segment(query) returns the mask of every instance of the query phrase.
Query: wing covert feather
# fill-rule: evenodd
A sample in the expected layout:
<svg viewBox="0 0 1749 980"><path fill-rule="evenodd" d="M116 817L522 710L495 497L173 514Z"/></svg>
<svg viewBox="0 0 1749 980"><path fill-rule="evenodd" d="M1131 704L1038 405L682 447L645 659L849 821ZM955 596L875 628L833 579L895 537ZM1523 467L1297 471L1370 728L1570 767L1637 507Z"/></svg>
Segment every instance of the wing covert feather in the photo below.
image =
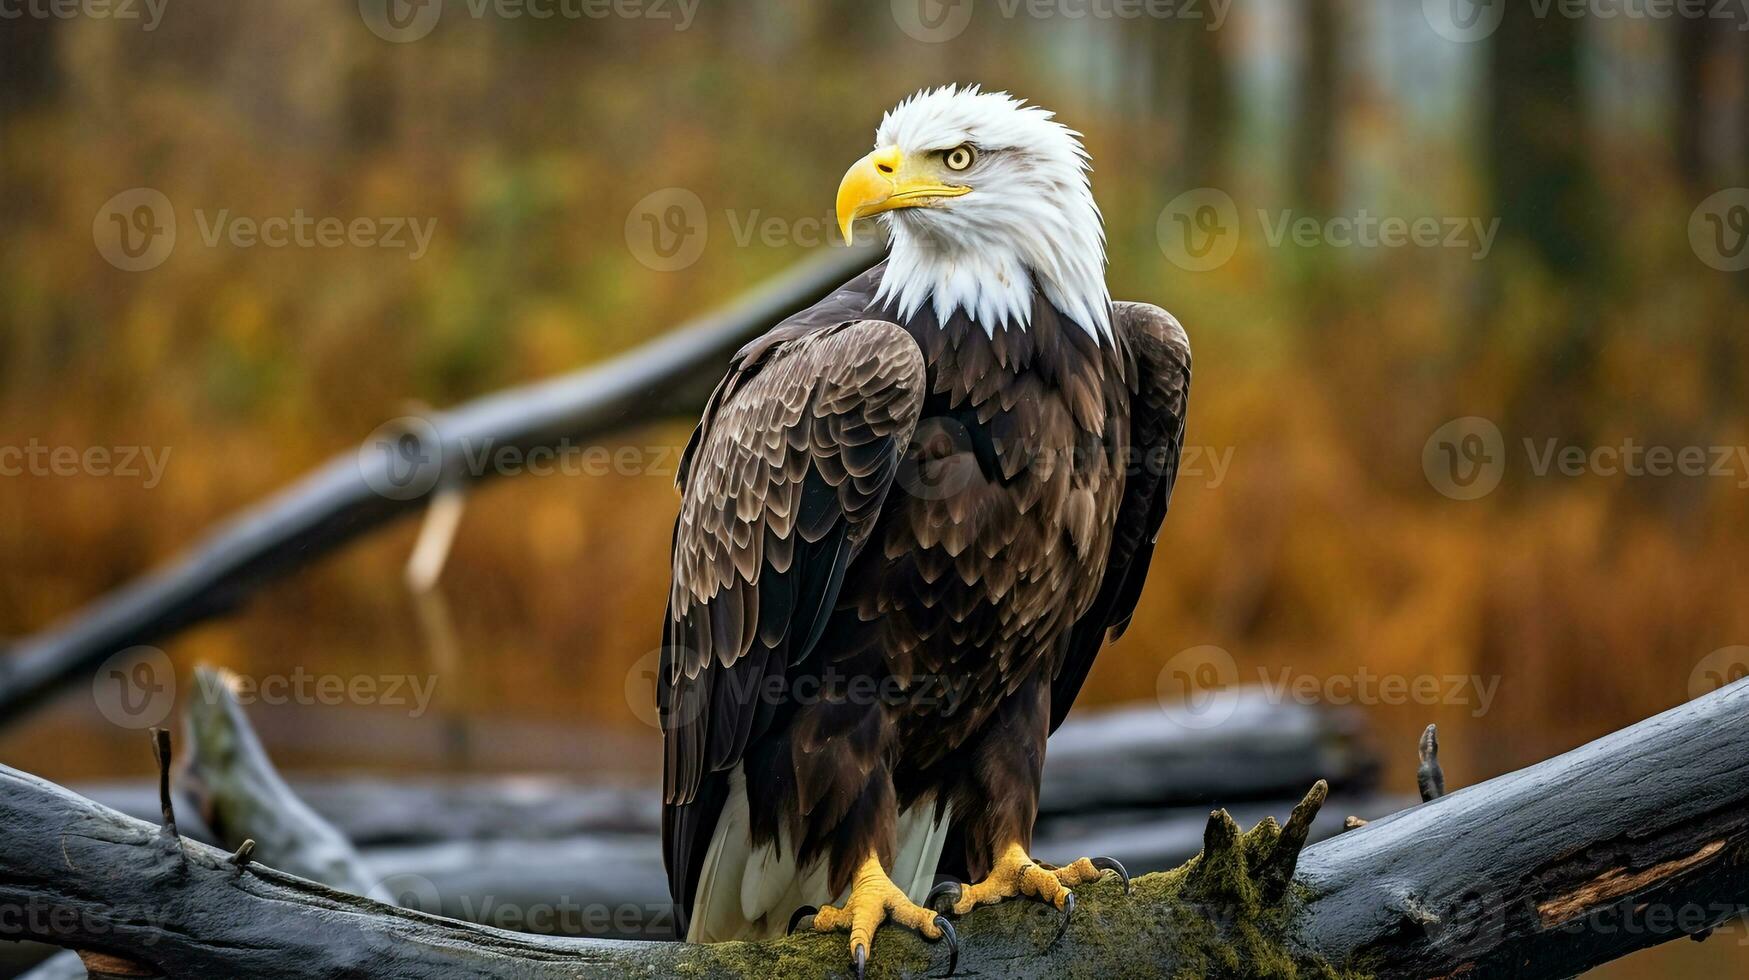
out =
<svg viewBox="0 0 1749 980"><path fill-rule="evenodd" d="M1104 642L1122 635L1137 605L1178 472L1185 427L1191 372L1190 344L1182 327L1169 312L1146 303L1113 303L1113 326L1133 352L1137 369L1130 410L1131 459L1101 588L1088 612L1077 621L1052 686L1050 729L1054 731L1066 716Z"/></svg>
<svg viewBox="0 0 1749 980"><path fill-rule="evenodd" d="M922 355L915 341L895 323L855 319L744 350L714 396L683 458L679 480L682 500L673 543L673 579L658 695L665 740L665 801L689 804L706 774L734 767L771 712L762 710L762 692L809 654L835 604L845 569L868 538L916 425L927 381Z"/></svg>

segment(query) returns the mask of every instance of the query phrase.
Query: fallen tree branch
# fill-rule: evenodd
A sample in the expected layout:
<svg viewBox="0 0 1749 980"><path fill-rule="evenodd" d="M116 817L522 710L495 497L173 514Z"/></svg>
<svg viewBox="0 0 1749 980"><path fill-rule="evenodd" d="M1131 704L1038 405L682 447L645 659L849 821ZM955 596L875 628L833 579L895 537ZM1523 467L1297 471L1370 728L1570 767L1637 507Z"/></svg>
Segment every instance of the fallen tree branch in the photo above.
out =
<svg viewBox="0 0 1749 980"><path fill-rule="evenodd" d="M1331 957L1362 959L1384 977L1566 977L1673 938L1703 936L1749 909L1749 727L1749 683L1741 681L1543 763L1443 795L1309 848L1298 873L1309 894L1304 936ZM1422 738L1422 791L1444 790L1432 730Z"/></svg>
<svg viewBox="0 0 1749 980"><path fill-rule="evenodd" d="M408 481L384 452L347 451L279 494L229 519L174 561L93 602L47 630L17 642L0 661L0 720L15 722L60 685L96 668L113 653L158 639L235 608L257 588L388 521L423 507L440 481ZM876 254L860 247L830 249L730 304L620 356L567 375L490 395L426 418L425 437L435 434L437 445L418 445L415 451L444 462L444 478L471 482L494 475L461 467L464 446L528 450L603 436L637 423L696 413L722 372L730 355L746 340L814 302L873 263Z"/></svg>
<svg viewBox="0 0 1749 980"><path fill-rule="evenodd" d="M1743 912L1749 887L1749 742L1738 735L1749 721L1749 682L1741 682L1537 766L1446 795L1297 853L1296 845L1323 795L1320 785L1281 830L1271 818L1243 836L1224 810L1211 815L1202 855L1180 870L1138 877L1133 897L1109 883L1086 887L1075 920L1060 943L1049 945L1057 916L1036 904L1017 902L975 912L960 923L962 975L1026 976L1135 969L1209 977L1459 977L1566 976L1673 937L1702 934ZM253 863L241 874L226 852L183 840L179 867L167 860L162 832L24 773L0 768L0 904L27 912L15 934L138 962L165 974L557 977L682 972L701 977L837 973L845 967L843 937L806 935L771 943L713 946L548 938L507 932L382 905ZM934 950L900 930L881 931L875 965L909 977L930 972Z"/></svg>

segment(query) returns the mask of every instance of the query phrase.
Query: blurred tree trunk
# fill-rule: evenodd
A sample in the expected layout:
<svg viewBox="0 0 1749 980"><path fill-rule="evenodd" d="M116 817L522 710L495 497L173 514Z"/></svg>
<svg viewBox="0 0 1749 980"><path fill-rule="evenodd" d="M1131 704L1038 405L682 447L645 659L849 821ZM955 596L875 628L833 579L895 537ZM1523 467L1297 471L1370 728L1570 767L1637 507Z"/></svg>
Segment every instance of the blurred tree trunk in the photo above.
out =
<svg viewBox="0 0 1749 980"><path fill-rule="evenodd" d="M1531 326L1538 337L1533 369L1542 381L1523 390L1514 414L1582 437L1588 425L1580 410L1597 351L1600 292L1609 281L1600 244L1602 202L1593 176L1589 135L1583 108L1580 75L1583 18L1538 15L1533 4L1515 1L1504 4L1504 20L1489 40L1488 152L1487 169L1501 246L1491 265L1490 293L1498 304L1507 277L1536 279L1539 270L1557 291ZM1523 269L1518 257L1530 258L1538 268Z"/></svg>
<svg viewBox="0 0 1749 980"><path fill-rule="evenodd" d="M1503 238L1525 243L1556 277L1566 280L1584 279L1596 269L1596 193L1592 179L1579 76L1582 19L1560 16L1538 17L1531 3L1506 3L1504 21L1490 40L1489 173Z"/></svg>
<svg viewBox="0 0 1749 980"><path fill-rule="evenodd" d="M1199 21L1185 20L1174 22L1166 34L1168 66L1174 62L1183 65L1182 83L1185 87L1185 124L1181 132L1180 168L1183 188L1217 187L1232 192L1227 183L1230 172L1227 158L1235 109L1229 59L1223 40L1229 32L1205 30Z"/></svg>
<svg viewBox="0 0 1749 980"><path fill-rule="evenodd" d="M1297 103L1289 162L1297 206L1319 217L1330 215L1336 204L1337 181L1336 138L1338 87L1338 13L1335 0L1308 0L1303 7L1303 44L1297 84Z"/></svg>
<svg viewBox="0 0 1749 980"><path fill-rule="evenodd" d="M1306 0L1300 10L1301 47L1295 82L1295 103L1286 164L1293 208L1320 220L1328 218L1338 208L1341 185L1337 147L1340 110L1339 0ZM1317 329L1332 323L1341 300L1342 277L1334 274L1334 251L1327 249L1298 250L1295 280L1300 296L1303 327Z"/></svg>
<svg viewBox="0 0 1749 980"><path fill-rule="evenodd" d="M22 16L0 22L0 117L10 116L48 99L57 87L58 76L52 32L59 24L47 17Z"/></svg>
<svg viewBox="0 0 1749 980"><path fill-rule="evenodd" d="M1676 41L1675 73L1676 99L1674 114L1676 163L1680 175L1689 188L1698 188L1707 180L1706 152L1708 116L1707 76L1714 35L1713 22L1706 18L1680 17L1675 19Z"/></svg>

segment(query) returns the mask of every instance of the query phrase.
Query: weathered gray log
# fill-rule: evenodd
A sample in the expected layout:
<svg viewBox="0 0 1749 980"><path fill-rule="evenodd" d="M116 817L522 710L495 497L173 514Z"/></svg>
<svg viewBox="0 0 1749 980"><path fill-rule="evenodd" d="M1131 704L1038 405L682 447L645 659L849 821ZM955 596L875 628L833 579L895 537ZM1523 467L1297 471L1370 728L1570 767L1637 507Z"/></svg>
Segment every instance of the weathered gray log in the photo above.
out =
<svg viewBox="0 0 1749 980"><path fill-rule="evenodd" d="M58 686L92 670L113 653L159 639L236 607L261 585L394 518L422 508L438 483L394 473L388 453L350 450L277 495L229 519L172 562L96 600L45 631L18 641L0 659L0 721L15 722ZM442 480L476 481L494 475L492 466L478 472L466 466L464 448L527 450L600 437L634 424L697 412L730 356L746 340L830 292L876 260L873 249L831 248L724 307L611 360L556 378L497 393L426 417L439 444L416 448L442 463Z"/></svg>
<svg viewBox="0 0 1749 980"><path fill-rule="evenodd" d="M1749 900L1749 757L1749 681L1743 681L1532 768L1446 795L1294 854L1322 784L1282 830L1272 818L1244 836L1224 810L1214 813L1204 831L1204 852L1184 870L1140 877L1129 898L1108 884L1083 888L1081 907L1063 942L1048 946L1056 916L1035 905L1017 902L974 913L960 923L964 975L1034 976L1131 968L1212 977L1284 976L1291 961L1302 977L1566 976L1677 936L1702 934L1741 914ZM703 946L532 937L391 908L259 866L239 871L221 851L181 840L31 776L0 769L0 904L27 912L15 934L122 956L169 974L340 975L528 977L687 972L697 976L818 975L843 969L841 936L797 936L776 943ZM930 970L930 949L900 931L882 931L876 965L905 977ZM1296 886L1271 902L1297 856Z"/></svg>
<svg viewBox="0 0 1749 980"><path fill-rule="evenodd" d="M1334 957L1361 956L1382 976L1565 977L1682 935L1701 935L1749 909L1749 713L1749 681L1741 681L1535 766L1442 795L1307 849L1298 877L1309 893L1305 937Z"/></svg>
<svg viewBox="0 0 1749 980"><path fill-rule="evenodd" d="M843 935L799 935L771 943L700 946L672 943L557 938L510 932L378 903L253 863L239 869L222 850L179 838L26 774L0 765L0 823L11 831L0 838L0 904L24 911L0 927L12 934L111 956L148 976L588 977L626 975L724 977L838 975L848 963ZM1284 911L1260 910L1246 864L1275 852L1272 820L1253 837L1226 839L1204 874L1143 875L1130 897L1112 882L1080 887L1081 906L1061 943L1048 942L1057 929L1056 913L1033 903L1016 902L975 913L962 922L961 976L1033 976L1086 968L1088 955L1122 957L1166 969L1190 969L1210 978L1250 976L1223 965L1295 957L1310 971L1321 972L1310 958L1269 942L1286 919ZM918 977L940 967L935 950L901 930L881 932L876 970Z"/></svg>
<svg viewBox="0 0 1749 980"><path fill-rule="evenodd" d="M248 836L262 842L258 861L360 894L348 881L389 882L398 903L459 919L512 929L618 938L667 938L673 921L658 839L660 805L655 791L594 786L536 777L490 777L433 783L351 779L302 782L294 792L281 781L217 671L199 667L187 716L188 742L183 817L201 816L214 829L198 839L231 849ZM1225 791L1234 800L1253 800L1277 785L1270 775L1325 759L1356 782L1377 770L1373 756L1355 747L1355 719L1349 713L1290 703L1273 712L1259 692L1246 693L1247 707L1212 727L1191 727L1147 705L1073 715L1057 734L1047 766L1046 793L1064 793L1079 811L1060 801L1039 821L1034 853L1062 864L1088 852L1114 856L1136 874L1178 866L1200 849L1209 803ZM157 788L100 787L84 794L142 819L156 819ZM1386 813L1401 803L1353 796L1341 798L1313 828L1314 841L1338 831L1337 812ZM1284 791L1274 800L1236 804L1233 816L1248 825L1271 815L1284 816L1293 801ZM349 850L348 841L359 845L370 872L336 876L330 854ZM1118 776L1110 788L1086 777L1052 781L1052 767L1092 767L1096 751L1099 770ZM1138 799L1189 800L1202 806L1108 808L1115 802ZM1137 772L1168 785L1171 792L1135 793ZM1224 773L1261 771L1263 782L1252 784ZM614 875L590 875L583 870L610 861ZM337 832L310 810L335 818Z"/></svg>
<svg viewBox="0 0 1749 980"><path fill-rule="evenodd" d="M1195 809L1246 801L1270 807L1288 804L1316 779L1325 778L1337 795L1367 796L1375 786L1379 765L1375 750L1365 742L1358 717L1347 710L1292 702L1275 703L1259 688L1237 691L1233 712L1215 725L1192 724L1154 703L1074 712L1051 740L1041 792L1041 822L1120 813L1118 823L1129 826L1153 819L1142 810ZM598 835L657 834L661 804L654 788L592 785L548 776L520 775L436 780L320 778L293 779L294 793L360 848L443 843L473 839L572 839ZM83 794L143 819L156 811L155 790L144 785L106 784L74 788ZM1195 851L1173 848L1169 851L1176 861Z"/></svg>
<svg viewBox="0 0 1749 980"><path fill-rule="evenodd" d="M200 830L233 851L233 862L241 866L254 860L353 893L391 902L394 898L342 834L316 814L288 788L269 759L236 700L231 674L203 665L195 669L197 688L203 696L188 700L185 715L186 744L190 747L182 762L175 793L165 786L153 791L156 805L165 806L159 793L168 793L179 811L178 828L188 825L191 810L201 811ZM87 966L71 951L51 957L19 980L74 980L88 976ZM170 778L167 766L160 779Z"/></svg>
<svg viewBox="0 0 1749 980"><path fill-rule="evenodd" d="M1260 686L1226 690L1220 713L1198 715L1153 701L1102 711L1074 712L1050 740L1040 797L1041 817L1106 812L1117 807L1208 806L1243 801L1296 800L1310 783L1323 778L1337 792L1366 793L1376 786L1380 761L1364 740L1362 720L1352 710L1281 699Z"/></svg>
<svg viewBox="0 0 1749 980"><path fill-rule="evenodd" d="M235 697L233 676L229 672L206 666L196 667L197 696L185 700L186 757L180 775L181 796L191 801L219 845L234 849L254 840L253 859L287 872L318 881L338 889L384 901L394 900L345 835L315 812L287 786L268 757Z"/></svg>

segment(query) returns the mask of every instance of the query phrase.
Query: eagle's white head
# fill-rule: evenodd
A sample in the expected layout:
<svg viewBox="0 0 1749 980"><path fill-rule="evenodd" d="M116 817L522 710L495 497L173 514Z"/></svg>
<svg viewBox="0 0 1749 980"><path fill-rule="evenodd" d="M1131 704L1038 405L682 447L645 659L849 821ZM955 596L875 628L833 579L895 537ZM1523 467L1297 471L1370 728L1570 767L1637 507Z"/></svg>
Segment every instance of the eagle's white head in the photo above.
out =
<svg viewBox="0 0 1749 980"><path fill-rule="evenodd" d="M854 220L879 214L891 241L891 256L878 298L895 302L907 318L929 301L944 323L956 309L966 311L989 331L1010 325L1023 330L1029 323L1035 284L1058 309L1098 339L1111 337L1109 295L1105 281L1104 227L1088 181L1089 160L1078 133L1053 120L1053 113L1002 93L950 86L917 93L888 112L878 128L874 150L847 171L837 195L837 217L847 242Z"/></svg>

